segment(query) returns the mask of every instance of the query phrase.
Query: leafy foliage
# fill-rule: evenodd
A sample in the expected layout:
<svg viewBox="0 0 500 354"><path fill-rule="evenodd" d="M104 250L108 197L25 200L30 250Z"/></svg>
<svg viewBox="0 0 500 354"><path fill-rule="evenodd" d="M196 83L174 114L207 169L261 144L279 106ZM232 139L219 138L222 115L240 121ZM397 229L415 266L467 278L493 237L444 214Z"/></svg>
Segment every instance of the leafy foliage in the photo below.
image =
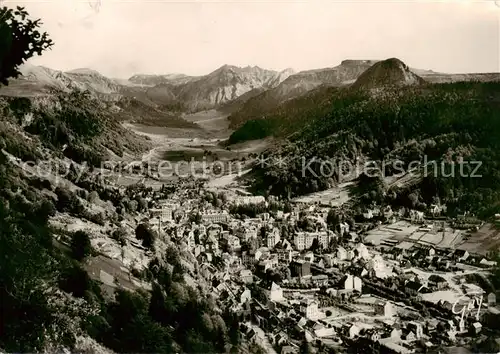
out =
<svg viewBox="0 0 500 354"><path fill-rule="evenodd" d="M77 261L82 261L88 256L92 253L92 248L89 236L86 232L80 230L75 232L72 236L71 243L71 247L72 255Z"/></svg>
<svg viewBox="0 0 500 354"><path fill-rule="evenodd" d="M125 228L121 227L120 228L114 231L112 235L112 238L118 242L122 247L126 245L127 244L126 235L127 237L127 232Z"/></svg>
<svg viewBox="0 0 500 354"><path fill-rule="evenodd" d="M52 109L41 109L35 112L35 117L33 122L27 127L27 131L40 136L42 140L50 146L57 147L80 140L83 142L100 134L103 130L103 126L105 118L102 113L102 107L97 100L93 99L88 92L82 91L73 91L69 94L59 94L56 99L57 105Z"/></svg>
<svg viewBox="0 0 500 354"><path fill-rule="evenodd" d="M25 138L11 125L4 121L0 121L0 148L3 149L14 156L19 158L25 161L37 161L41 156L35 144L31 142L27 142Z"/></svg>
<svg viewBox="0 0 500 354"><path fill-rule="evenodd" d="M146 224L142 223L137 226L135 233L137 239L142 241L143 246L147 248L153 248L156 237L156 233Z"/></svg>
<svg viewBox="0 0 500 354"><path fill-rule="evenodd" d="M75 193L65 188L59 186L55 189L55 193L58 199L56 206L57 210L61 212L67 212L75 215L79 215L83 212L84 208L81 202Z"/></svg>
<svg viewBox="0 0 500 354"><path fill-rule="evenodd" d="M85 296L86 292L92 289L93 283L88 274L79 264L73 264L62 270L58 284L60 288L66 292L71 294L74 296L81 298ZM94 290L98 288L94 288Z"/></svg>
<svg viewBox="0 0 500 354"><path fill-rule="evenodd" d="M8 85L8 79L18 77L20 73L17 68L28 59L34 56L35 54L40 55L44 51L50 48L54 43L48 38L48 34L39 32L38 29L41 23L39 19L35 20L30 19L28 14L23 7L18 7L14 10L6 7L0 7L0 84Z"/></svg>
<svg viewBox="0 0 500 354"><path fill-rule="evenodd" d="M244 141L260 139L267 137L273 134L275 129L273 125L273 120L256 119L250 120L244 123L242 127L230 135L229 144L233 144Z"/></svg>

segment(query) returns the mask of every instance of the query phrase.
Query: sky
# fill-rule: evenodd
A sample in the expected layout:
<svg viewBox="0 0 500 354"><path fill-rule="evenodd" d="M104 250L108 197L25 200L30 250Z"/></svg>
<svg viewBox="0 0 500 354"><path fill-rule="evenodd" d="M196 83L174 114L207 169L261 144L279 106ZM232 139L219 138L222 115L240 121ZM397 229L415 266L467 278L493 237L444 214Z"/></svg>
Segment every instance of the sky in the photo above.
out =
<svg viewBox="0 0 500 354"><path fill-rule="evenodd" d="M500 8L493 0L480 1L460 0L444 1L312 0L305 1L259 0L193 0L189 1L157 0L34 0L22 1L0 0L6 6L23 5L31 16L42 19L43 26L55 43L51 50L29 62L60 70L69 70L83 67L94 69L109 77L126 78L138 73L151 74L183 73L190 75L204 75L225 64L240 66L255 65L265 68L277 70L292 68L296 71L337 66L343 59L380 59L398 57L411 67L450 73L479 72L500 72L499 26Z"/></svg>

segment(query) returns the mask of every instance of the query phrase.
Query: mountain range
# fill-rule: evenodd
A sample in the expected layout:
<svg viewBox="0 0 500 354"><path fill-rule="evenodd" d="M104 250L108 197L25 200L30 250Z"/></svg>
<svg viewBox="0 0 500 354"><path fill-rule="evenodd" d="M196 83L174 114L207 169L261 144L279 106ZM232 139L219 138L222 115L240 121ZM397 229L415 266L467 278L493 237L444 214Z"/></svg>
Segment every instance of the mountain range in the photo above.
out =
<svg viewBox="0 0 500 354"><path fill-rule="evenodd" d="M254 66L240 67L229 65L224 65L209 74L201 76L190 76L181 74L148 75L138 74L124 80L109 78L92 69L83 68L64 72L40 66L25 64L21 69L22 76L10 81L9 86L0 88L0 95L9 96L32 96L49 95L55 91L87 90L103 101L116 102L118 107L123 110L130 104L134 107L134 115L140 106L148 117L153 110L154 119L149 119L151 124L165 125L162 119L168 120L175 116L179 117L183 114L213 109L217 109L230 114L231 128L237 128L250 119L257 119L265 117L266 113L288 100L299 97L320 87L342 87L373 88L385 83L394 83L402 80L408 84L437 83L463 81L494 81L500 78L499 73L471 74L447 74L426 70L410 68L400 60L394 58L386 61L372 60L345 60L335 67L295 72L291 69L280 71L269 70Z"/></svg>

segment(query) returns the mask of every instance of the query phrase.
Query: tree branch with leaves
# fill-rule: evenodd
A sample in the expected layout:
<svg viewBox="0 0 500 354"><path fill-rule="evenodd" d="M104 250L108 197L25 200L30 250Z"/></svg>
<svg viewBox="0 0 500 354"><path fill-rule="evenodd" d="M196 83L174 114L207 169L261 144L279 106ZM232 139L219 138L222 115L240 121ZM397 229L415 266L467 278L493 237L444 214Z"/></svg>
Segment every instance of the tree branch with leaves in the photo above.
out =
<svg viewBox="0 0 500 354"><path fill-rule="evenodd" d="M40 32L38 29L42 23L40 19L34 20L30 19L27 11L22 6L15 9L10 9L6 7L0 7L0 84L8 85L8 78L16 78L20 75L19 66L32 57L36 55L41 55L43 51L51 48L54 44L46 32Z"/></svg>

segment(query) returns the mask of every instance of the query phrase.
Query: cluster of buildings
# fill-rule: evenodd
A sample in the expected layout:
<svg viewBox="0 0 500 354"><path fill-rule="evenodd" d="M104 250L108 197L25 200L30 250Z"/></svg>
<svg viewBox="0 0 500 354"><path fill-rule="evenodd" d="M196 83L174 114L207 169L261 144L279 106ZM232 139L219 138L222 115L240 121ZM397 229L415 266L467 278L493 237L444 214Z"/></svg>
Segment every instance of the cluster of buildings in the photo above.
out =
<svg viewBox="0 0 500 354"><path fill-rule="evenodd" d="M164 202L150 212L172 227L176 227L179 244L197 260L199 272L212 286L212 293L218 303L239 316L242 324L241 331L249 341L271 344L277 353L298 353L303 343L323 348L364 347L376 352L399 353L413 353L436 350L441 347L467 343L482 333L484 327L500 319L500 310L496 305L496 293L481 282L487 269L497 264L485 258L466 252L417 244L410 249L395 248L389 243L373 245L364 241L364 231L370 228L364 225L341 222L333 228L327 227L326 221L329 208L324 207L295 205L291 212L276 211L263 213L253 218L237 219L223 207L199 209L200 202L195 199ZM367 225L375 219L390 222L402 216L388 208L362 213ZM243 196L232 201L237 205L267 202L263 197ZM410 222L424 223L425 217L419 212L411 211L406 213ZM189 221L187 215L197 207L202 218L197 222ZM308 219L309 230L300 227L302 219ZM437 215L440 210L433 208L432 212ZM181 215L178 221L174 215Z"/></svg>

